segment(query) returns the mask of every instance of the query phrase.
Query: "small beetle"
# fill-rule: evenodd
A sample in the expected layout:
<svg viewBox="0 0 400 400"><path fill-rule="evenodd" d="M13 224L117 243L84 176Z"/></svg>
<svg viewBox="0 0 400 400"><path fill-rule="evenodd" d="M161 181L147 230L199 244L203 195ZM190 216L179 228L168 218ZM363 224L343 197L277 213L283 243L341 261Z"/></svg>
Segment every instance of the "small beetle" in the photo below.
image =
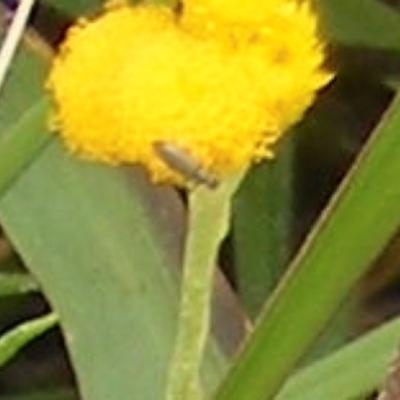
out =
<svg viewBox="0 0 400 400"><path fill-rule="evenodd" d="M153 143L153 147L155 152L159 157L168 167L192 181L199 184L204 184L211 189L215 189L218 185L218 179L213 175L204 169L199 162L190 155L182 148L172 143L164 141L158 141Z"/></svg>

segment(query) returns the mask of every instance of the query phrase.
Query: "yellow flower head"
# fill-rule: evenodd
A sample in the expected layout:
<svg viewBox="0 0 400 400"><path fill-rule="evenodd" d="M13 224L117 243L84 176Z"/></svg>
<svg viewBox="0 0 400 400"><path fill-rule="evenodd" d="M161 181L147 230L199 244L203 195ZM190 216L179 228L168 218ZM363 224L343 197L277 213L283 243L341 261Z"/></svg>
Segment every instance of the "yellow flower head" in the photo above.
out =
<svg viewBox="0 0 400 400"><path fill-rule="evenodd" d="M169 9L161 6L113 7L93 21L81 21L70 30L50 73L48 85L56 104L55 120L68 147L82 156L115 164L126 163L138 163L146 166L155 180L184 183L185 179L166 162L155 145L165 143L183 151L184 157L196 161L193 165L220 177L255 160L272 156L271 146L288 126L297 121L312 102L318 89L329 81L330 75L321 69L323 49L317 37L315 18L310 9L294 0L263 0L244 2L237 0L186 0L182 14L178 17Z"/></svg>

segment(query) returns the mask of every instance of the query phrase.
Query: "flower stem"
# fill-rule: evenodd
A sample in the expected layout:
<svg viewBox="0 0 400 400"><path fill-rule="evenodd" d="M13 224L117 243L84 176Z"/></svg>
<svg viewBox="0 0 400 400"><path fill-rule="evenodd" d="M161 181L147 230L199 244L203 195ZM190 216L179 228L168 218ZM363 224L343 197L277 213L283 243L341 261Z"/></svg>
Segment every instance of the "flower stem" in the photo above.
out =
<svg viewBox="0 0 400 400"><path fill-rule="evenodd" d="M212 294L214 271L218 249L222 240L226 235L229 227L231 199L244 175L244 171L222 183L216 190L211 190L205 187L200 187L193 191L189 198L189 230L185 252L181 302L179 317L177 341L174 354L172 359L166 394L166 400L200 400L204 398L201 389L199 374L210 326L210 302Z"/></svg>

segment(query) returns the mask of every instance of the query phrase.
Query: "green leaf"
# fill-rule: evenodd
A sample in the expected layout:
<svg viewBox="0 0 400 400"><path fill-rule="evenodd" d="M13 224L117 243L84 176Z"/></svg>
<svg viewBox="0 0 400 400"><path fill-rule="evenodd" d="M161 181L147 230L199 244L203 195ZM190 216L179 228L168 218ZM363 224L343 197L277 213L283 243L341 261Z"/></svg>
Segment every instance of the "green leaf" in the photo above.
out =
<svg viewBox="0 0 400 400"><path fill-rule="evenodd" d="M250 170L234 199L232 222L233 228L233 233L232 237L235 260L235 270L239 294L243 305L249 315L255 317L259 312L267 296L275 286L286 265L288 254L289 232L292 216L291 179L292 157L290 138L279 145L276 158L254 167Z"/></svg>
<svg viewBox="0 0 400 400"><path fill-rule="evenodd" d="M176 284L171 273L178 263L176 243L167 235L176 233L163 224L162 213L174 219L174 194L166 189L157 189L135 173L73 160L56 143L52 143L6 195L0 203L1 221L7 233L27 264L35 274L54 308L61 315L61 323L78 377L83 395L86 399L102 400L116 397L121 400L140 395L149 400L162 398L165 377L175 331L177 296ZM208 372L218 376L218 368L213 368L211 362ZM35 232L41 232L39 239Z"/></svg>
<svg viewBox="0 0 400 400"><path fill-rule="evenodd" d="M26 273L0 273L0 297L19 295L39 291L39 288L37 283L32 276Z"/></svg>
<svg viewBox="0 0 400 400"><path fill-rule="evenodd" d="M316 4L316 9L321 18L321 31L328 36L328 40L349 46L356 46L377 49L400 50L400 15L393 9L380 2L372 0L354 0L348 1L326 0L319 0Z"/></svg>
<svg viewBox="0 0 400 400"><path fill-rule="evenodd" d="M9 186L29 164L33 159L49 141L50 136L46 127L49 116L46 105L47 101L44 97L40 102L38 98L42 95L48 66L46 60L42 59L25 47L21 47L14 59L2 93L2 104L0 111L0 198ZM6 131L17 122L18 128L12 133ZM32 128L32 123L37 125Z"/></svg>
<svg viewBox="0 0 400 400"><path fill-rule="evenodd" d="M395 101L352 171L333 200L286 275L270 299L254 332L221 388L217 400L271 399L299 360L356 282L385 245L400 224L400 186L396 183L400 174L400 151L398 133L400 129L400 96Z"/></svg>
<svg viewBox="0 0 400 400"><path fill-rule="evenodd" d="M30 108L35 105L39 97L43 94L44 82L48 68L47 60L44 60L38 57L30 50L23 46L18 52L11 65L9 73L2 91L0 114L0 128L1 126L0 136L3 136L8 128L15 123L16 116L21 117Z"/></svg>
<svg viewBox="0 0 400 400"><path fill-rule="evenodd" d="M0 138L0 197L18 177L41 150L47 145L50 140L51 136L46 127L46 123L48 112L45 101L42 101L26 111L21 117L16 125L16 129L11 132L4 133Z"/></svg>
<svg viewBox="0 0 400 400"><path fill-rule="evenodd" d="M47 0L47 4L48 3L69 15L77 17L83 15L92 14L102 9L105 1L99 0ZM175 4L176 0L150 0L152 1L147 1L148 3L165 5L170 6ZM143 2L143 0L127 0L133 4Z"/></svg>
<svg viewBox="0 0 400 400"><path fill-rule="evenodd" d="M372 392L383 382L400 341L400 318L396 318L358 339L331 355L301 370L288 380L283 389L274 400L292 400L353 399Z"/></svg>
<svg viewBox="0 0 400 400"><path fill-rule="evenodd" d="M47 3L53 6L63 12L71 16L76 17L93 13L101 9L104 1L100 0L46 0L46 4Z"/></svg>
<svg viewBox="0 0 400 400"><path fill-rule="evenodd" d="M37 318L33 320L25 322L12 329L8 332L0 336L0 366L3 366L21 350L25 346L30 342L50 329L58 322L58 318L55 314L51 314Z"/></svg>

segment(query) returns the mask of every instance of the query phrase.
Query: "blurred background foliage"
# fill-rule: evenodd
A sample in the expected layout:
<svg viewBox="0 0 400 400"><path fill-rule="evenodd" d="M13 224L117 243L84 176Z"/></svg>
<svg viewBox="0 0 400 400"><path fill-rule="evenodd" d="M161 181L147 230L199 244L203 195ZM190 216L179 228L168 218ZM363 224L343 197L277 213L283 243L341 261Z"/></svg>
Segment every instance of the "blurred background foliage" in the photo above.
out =
<svg viewBox="0 0 400 400"><path fill-rule="evenodd" d="M329 42L328 66L336 72L336 78L320 95L301 123L278 146L276 159L253 167L235 198L232 219L232 229L221 250L219 263L227 279L221 277L216 287L215 332L224 353L232 353L243 335L247 319L252 320L259 314L261 307L351 165L392 100L399 82L400 70L400 1L355 0L347 2L332 0L315 0L315 6L321 16L321 30ZM70 23L79 15L88 15L99 12L101 0L42 0L36 5L23 46L14 62L4 94L0 101L0 134L13 125L17 116L24 114L42 94L51 51L41 40L53 47L59 43ZM395 235L358 286L305 359L304 364L330 352L370 328L378 325L400 311L400 235ZM73 374L60 332L55 328L33 343L0 370L0 400L70 400L78 397ZM22 321L44 313L49 307L34 278L27 274L25 263L2 230L0 240L0 331L4 331ZM151 199L146 218L159 217L166 209L171 214L154 224L156 229L167 228L170 235L156 234L172 264L180 257L183 233L185 227L184 204L180 195L170 187L153 191L141 171L127 170L121 187L107 183L111 192L120 190L134 176L134 196ZM79 173L72 169L54 177L67 186ZM45 207L39 198L31 198L29 213L42 212ZM2 37L7 29L6 9L12 2L2 0ZM48 201L61 201L63 196L55 197L56 187L47 193ZM102 229L114 229L114 224L106 225L101 214L96 221ZM219 356L210 356L214 370L221 371ZM111 199L104 199L108 212L115 218ZM80 184L96 186L98 180L87 177ZM54 157L63 157L55 143L50 145ZM30 235L49 239L47 234L38 229ZM33 192L20 187L18 196L30 196ZM171 289L159 288L160 298ZM94 202L100 194L94 191L90 201ZM130 222L137 221L138 215L127 216ZM65 196L73 209L74 197ZM38 170L51 166L44 161ZM110 179L121 180L110 171ZM154 273L148 282L159 278ZM224 307L235 310L229 313L224 311ZM21 215L21 224L28 222ZM174 328L167 328L171 336ZM95 249L85 249L90 254ZM66 236L59 240L69 240Z"/></svg>

